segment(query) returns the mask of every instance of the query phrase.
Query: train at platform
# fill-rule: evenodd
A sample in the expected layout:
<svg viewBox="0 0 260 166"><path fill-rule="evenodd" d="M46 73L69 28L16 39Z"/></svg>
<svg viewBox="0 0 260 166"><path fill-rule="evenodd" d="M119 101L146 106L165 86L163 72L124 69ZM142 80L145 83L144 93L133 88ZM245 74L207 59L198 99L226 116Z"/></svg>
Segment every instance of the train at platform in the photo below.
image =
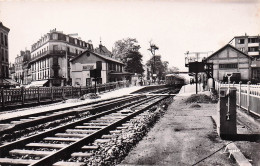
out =
<svg viewBox="0 0 260 166"><path fill-rule="evenodd" d="M182 77L178 75L174 74L167 74L165 78L165 82L167 86L181 87L181 86L185 85L185 79Z"/></svg>

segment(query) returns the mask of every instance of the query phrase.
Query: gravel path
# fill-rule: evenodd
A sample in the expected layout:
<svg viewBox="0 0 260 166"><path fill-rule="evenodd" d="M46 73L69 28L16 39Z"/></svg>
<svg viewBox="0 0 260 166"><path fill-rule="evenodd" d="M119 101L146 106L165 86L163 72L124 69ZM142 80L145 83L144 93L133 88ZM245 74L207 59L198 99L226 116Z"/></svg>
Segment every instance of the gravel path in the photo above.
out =
<svg viewBox="0 0 260 166"><path fill-rule="evenodd" d="M148 134L130 153L120 165L192 165L213 153L213 155L202 161L197 165L236 165L235 162L230 159L229 160L227 155L222 153L224 149L217 151L229 142L227 141L223 141L218 137L215 124L212 119L211 116L216 114L216 104L199 104L201 108L191 108L191 104L187 104L182 101L188 97L184 95L180 97L180 95L176 97L174 102L169 107L167 112Z"/></svg>

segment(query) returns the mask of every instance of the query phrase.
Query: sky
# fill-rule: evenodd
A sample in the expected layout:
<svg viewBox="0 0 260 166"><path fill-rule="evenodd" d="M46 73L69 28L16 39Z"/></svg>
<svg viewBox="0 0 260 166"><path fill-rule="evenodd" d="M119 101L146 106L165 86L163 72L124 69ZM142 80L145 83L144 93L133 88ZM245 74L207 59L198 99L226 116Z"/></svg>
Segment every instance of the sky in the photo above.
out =
<svg viewBox="0 0 260 166"><path fill-rule="evenodd" d="M185 64L185 52L199 52L216 51L229 42L234 36L249 35L256 35L260 34L260 3L256 0L201 0L195 0L191 1L187 0L117 0L55 0L0 0L0 21L10 29L9 36L9 58L10 62L14 62L15 58L20 52L20 50L31 49L31 45L39 40L41 36L47 33L54 28L58 31L62 31L66 34L78 33L78 37L85 41L91 40L95 48L98 47L101 38L102 44L111 50L117 40L129 37L137 39L141 47L140 51L143 56L143 64L153 56L148 50L150 40L160 48L155 54L161 55L161 60L169 62L169 66L177 67L182 71L187 71Z"/></svg>

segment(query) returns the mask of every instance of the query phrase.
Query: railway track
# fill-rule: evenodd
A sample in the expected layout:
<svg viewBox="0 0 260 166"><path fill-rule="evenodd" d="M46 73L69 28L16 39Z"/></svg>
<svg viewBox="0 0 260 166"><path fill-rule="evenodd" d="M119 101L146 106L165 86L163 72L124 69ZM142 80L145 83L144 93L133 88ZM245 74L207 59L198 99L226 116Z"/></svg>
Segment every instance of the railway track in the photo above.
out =
<svg viewBox="0 0 260 166"><path fill-rule="evenodd" d="M94 115L60 126L48 130L35 135L0 146L0 164L3 165L71 165L83 165L86 163L71 162L70 158L81 157L88 157L94 154L88 151L93 151L98 148L97 143L108 141L112 137L111 133L118 133L125 128L124 123L152 107L168 97L169 96L152 96L150 97L141 98L137 101L127 104L116 107L111 107L105 106L108 110L97 113Z"/></svg>
<svg viewBox="0 0 260 166"><path fill-rule="evenodd" d="M79 105L71 110L71 107L64 109L53 110L43 113L26 115L21 117L13 118L3 121L1 123L5 122L6 125L15 122L13 126L4 130L0 131L0 138L3 143L9 142L9 140L14 141L14 139L19 139L19 138L29 134L30 135L35 134L34 130L38 129L44 130L42 129L44 126L44 129L57 126L63 123L67 123L70 121L78 119L83 118L92 114L96 114L96 113L108 110L121 105L125 105L127 106L129 102L132 102L146 97L142 95L138 95L136 96L126 96L105 100L95 102L87 104ZM13 135L14 131L17 134ZM55 120L58 120L57 124ZM19 134L18 131L22 131ZM33 131L32 129L28 130L33 127ZM52 122L51 124L47 122ZM47 124L49 125L42 125Z"/></svg>

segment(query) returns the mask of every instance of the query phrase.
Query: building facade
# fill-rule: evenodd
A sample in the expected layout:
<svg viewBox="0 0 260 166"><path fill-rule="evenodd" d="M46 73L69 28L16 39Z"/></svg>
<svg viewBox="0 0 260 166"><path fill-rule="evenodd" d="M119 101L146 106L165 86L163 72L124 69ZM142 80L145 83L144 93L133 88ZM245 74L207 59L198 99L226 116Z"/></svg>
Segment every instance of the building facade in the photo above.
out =
<svg viewBox="0 0 260 166"><path fill-rule="evenodd" d="M251 63L252 71L251 75L252 79L252 83L260 83L260 36L249 36L245 34L245 36L236 36L232 41L234 40L234 46L241 51L247 54L251 57L253 58L252 65Z"/></svg>
<svg viewBox="0 0 260 166"><path fill-rule="evenodd" d="M96 69L98 64L100 64L101 68L101 76L98 80L98 83L102 83L102 84L110 82L121 81L125 81L127 76L131 75L130 73L124 72L124 65L122 62L108 56L99 54L92 51L87 50L78 56L74 58L70 61L71 63L72 86L89 86L95 84L94 79L91 75L91 70Z"/></svg>
<svg viewBox="0 0 260 166"><path fill-rule="evenodd" d="M57 31L54 29L40 38L38 42L34 43L31 48L31 59L29 63L28 67L31 68L32 81L40 81L45 80L48 86L59 86L70 85L71 83L69 60L73 58L81 53L86 50L93 50L93 46L89 41L88 43L77 38L72 37L61 32Z"/></svg>
<svg viewBox="0 0 260 166"><path fill-rule="evenodd" d="M251 80L251 66L252 58L245 53L241 51L229 44L227 44L207 58L206 59L205 61L209 63L213 63L213 78L216 80L222 81L226 82L227 80L226 74L231 74L234 76L232 77L237 77L237 84L240 80L245 82Z"/></svg>
<svg viewBox="0 0 260 166"><path fill-rule="evenodd" d="M29 49L24 51L20 51L20 55L17 55L16 59L15 57L14 69L14 73L11 74L13 74L12 79L19 83L19 84L24 85L30 84L32 80L31 72L31 68L28 67L29 62L31 57Z"/></svg>
<svg viewBox="0 0 260 166"><path fill-rule="evenodd" d="M5 79L8 79L9 77L9 51L8 38L8 34L10 30L10 29L5 26L4 26L2 22L0 22L0 87L8 87L10 83Z"/></svg>

